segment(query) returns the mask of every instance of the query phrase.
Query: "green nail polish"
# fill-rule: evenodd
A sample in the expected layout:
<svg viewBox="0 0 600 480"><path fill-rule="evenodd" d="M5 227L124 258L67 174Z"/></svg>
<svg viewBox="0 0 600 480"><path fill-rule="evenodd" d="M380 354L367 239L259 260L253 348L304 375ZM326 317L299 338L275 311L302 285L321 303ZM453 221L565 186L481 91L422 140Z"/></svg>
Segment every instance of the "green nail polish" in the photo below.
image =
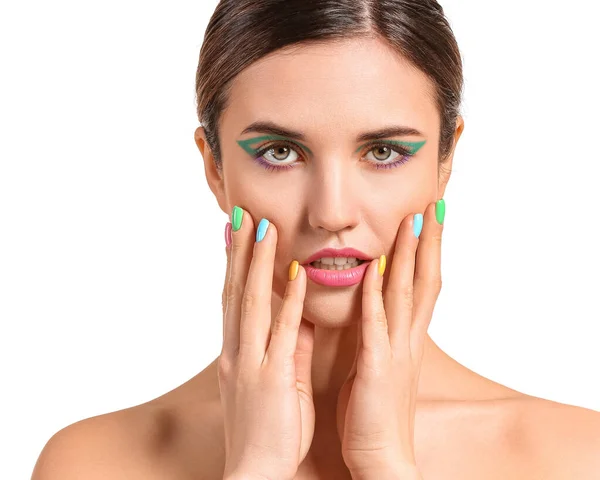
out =
<svg viewBox="0 0 600 480"><path fill-rule="evenodd" d="M441 199L436 202L436 208L435 206L436 213L436 219L439 224L443 224L445 216L445 199Z"/></svg>
<svg viewBox="0 0 600 480"><path fill-rule="evenodd" d="M231 217L232 223L232 227L233 231L238 231L241 227L243 215L243 210L239 207L238 206L234 206Z"/></svg>

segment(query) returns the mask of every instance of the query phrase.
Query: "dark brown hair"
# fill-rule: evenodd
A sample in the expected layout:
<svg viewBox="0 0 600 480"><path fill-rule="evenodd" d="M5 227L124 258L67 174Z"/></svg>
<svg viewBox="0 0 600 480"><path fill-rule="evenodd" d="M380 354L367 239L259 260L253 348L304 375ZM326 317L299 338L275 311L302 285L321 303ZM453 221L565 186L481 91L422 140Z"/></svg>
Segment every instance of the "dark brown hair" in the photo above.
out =
<svg viewBox="0 0 600 480"><path fill-rule="evenodd" d="M262 57L286 46L342 40L354 37L378 37L383 39L402 56L428 76L435 88L435 102L441 117L440 140L438 152L439 164L443 163L452 150L454 133L461 103L463 84L462 59L453 32L441 6L434 0L220 0L208 24L201 49L196 78L197 112L218 170L223 166L219 141L219 120L227 104L232 80L244 69Z"/></svg>

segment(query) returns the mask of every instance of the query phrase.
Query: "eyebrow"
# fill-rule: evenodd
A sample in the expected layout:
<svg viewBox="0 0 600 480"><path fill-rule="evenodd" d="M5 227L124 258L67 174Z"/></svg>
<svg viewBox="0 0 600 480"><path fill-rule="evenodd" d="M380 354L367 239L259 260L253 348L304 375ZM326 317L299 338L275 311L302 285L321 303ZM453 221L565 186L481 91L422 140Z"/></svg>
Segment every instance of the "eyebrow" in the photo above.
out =
<svg viewBox="0 0 600 480"><path fill-rule="evenodd" d="M294 131L281 126L269 121L258 121L251 124L241 132L242 135L249 132L266 133L286 137L302 141L306 141L306 135L301 132ZM426 136L417 129L407 126L390 126L378 130L360 133L356 138L356 142L362 142L370 140L375 140L397 136L407 136L411 135L422 136Z"/></svg>

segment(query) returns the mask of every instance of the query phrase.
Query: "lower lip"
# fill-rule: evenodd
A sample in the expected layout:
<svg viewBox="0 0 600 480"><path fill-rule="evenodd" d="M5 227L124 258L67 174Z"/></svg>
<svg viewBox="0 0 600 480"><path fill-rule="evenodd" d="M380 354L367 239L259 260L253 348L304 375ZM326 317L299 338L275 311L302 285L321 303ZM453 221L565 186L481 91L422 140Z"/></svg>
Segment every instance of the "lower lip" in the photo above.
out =
<svg viewBox="0 0 600 480"><path fill-rule="evenodd" d="M308 278L321 285L338 287L349 286L357 284L363 279L366 270L370 263L370 261L366 261L356 267L344 270L332 270L318 269L309 264L303 266L305 269Z"/></svg>

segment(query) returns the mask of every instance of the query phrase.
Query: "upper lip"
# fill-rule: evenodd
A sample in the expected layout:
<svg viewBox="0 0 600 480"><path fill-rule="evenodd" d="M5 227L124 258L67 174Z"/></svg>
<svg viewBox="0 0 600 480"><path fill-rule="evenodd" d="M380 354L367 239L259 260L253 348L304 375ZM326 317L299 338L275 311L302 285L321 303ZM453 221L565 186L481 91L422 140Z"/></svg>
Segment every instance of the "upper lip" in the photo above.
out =
<svg viewBox="0 0 600 480"><path fill-rule="evenodd" d="M303 266L324 257L353 257L362 260L369 260L373 259L366 254L356 249L347 247L342 249L328 248L323 249L316 252L303 262Z"/></svg>

